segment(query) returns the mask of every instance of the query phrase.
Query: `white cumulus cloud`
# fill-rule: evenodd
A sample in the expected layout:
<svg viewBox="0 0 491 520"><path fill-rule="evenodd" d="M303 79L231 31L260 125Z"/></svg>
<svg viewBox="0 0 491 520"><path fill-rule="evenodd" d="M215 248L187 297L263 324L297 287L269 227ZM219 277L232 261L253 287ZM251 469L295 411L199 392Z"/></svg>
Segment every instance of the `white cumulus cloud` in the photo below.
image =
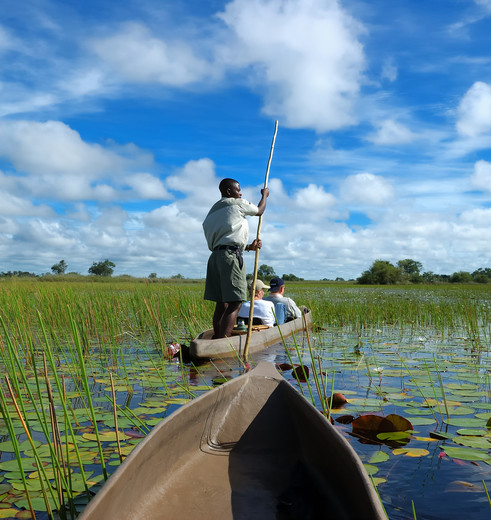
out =
<svg viewBox="0 0 491 520"><path fill-rule="evenodd" d="M341 197L345 200L349 202L372 205L380 205L391 199L394 195L394 191L392 186L385 178L369 173L362 173L351 175L346 178L341 185L340 190Z"/></svg>
<svg viewBox="0 0 491 520"><path fill-rule="evenodd" d="M126 80L142 83L154 82L171 86L181 86L201 80L210 69L208 64L197 56L186 40L178 41L166 41L153 35L145 25L134 23L128 23L117 33L108 37L93 39L90 44L91 49L108 65Z"/></svg>
<svg viewBox="0 0 491 520"><path fill-rule="evenodd" d="M404 125L392 119L386 119L379 124L378 127L377 132L369 136L367 139L375 144L384 145L403 144L412 142L416 139L416 135Z"/></svg>
<svg viewBox="0 0 491 520"><path fill-rule="evenodd" d="M471 183L477 188L484 191L491 191L491 163L481 160L476 162L474 166L474 171L471 177Z"/></svg>
<svg viewBox="0 0 491 520"><path fill-rule="evenodd" d="M135 169L153 165L153 157L132 144L120 146L113 143L98 144L85 142L79 133L60 121L39 122L23 120L15 121L5 120L0 122L0 158L6 159L21 176L10 176L0 173L0 185L5 185L11 193L21 192L53 200L94 200L109 201L118 198L145 199L168 198L168 194L160 180L149 173L133 173ZM127 189L128 185L131 189L131 194Z"/></svg>
<svg viewBox="0 0 491 520"><path fill-rule="evenodd" d="M337 203L336 199L332 194L325 192L324 187L313 184L309 184L306 188L301 189L296 192L294 196L294 201L297 207L310 210L315 212L332 213L333 210Z"/></svg>
<svg viewBox="0 0 491 520"><path fill-rule="evenodd" d="M91 177L117 169L121 169L124 161L121 157L97 144L89 144L83 141L79 133L60 121L37 122L33 121L0 121L0 155L8 159L18 171L34 174L73 174Z"/></svg>
<svg viewBox="0 0 491 520"><path fill-rule="evenodd" d="M491 85L480 81L473 84L471 88L466 93L462 99L457 110L458 114L457 131L462 135L468 137L474 137L491 130Z"/></svg>
<svg viewBox="0 0 491 520"><path fill-rule="evenodd" d="M358 94L365 64L363 49L358 38L363 29L336 0L233 0L219 16L235 35L235 41L227 41L227 46L222 49L221 59L229 66L251 68L255 82L266 90L264 113L281 118L283 125L296 128L313 128L319 131L333 130L357 122L354 107Z"/></svg>
<svg viewBox="0 0 491 520"><path fill-rule="evenodd" d="M148 173L136 173L126 178L126 182L133 190L135 194L144 199L150 200L153 199L166 199L171 198L164 185L160 179Z"/></svg>

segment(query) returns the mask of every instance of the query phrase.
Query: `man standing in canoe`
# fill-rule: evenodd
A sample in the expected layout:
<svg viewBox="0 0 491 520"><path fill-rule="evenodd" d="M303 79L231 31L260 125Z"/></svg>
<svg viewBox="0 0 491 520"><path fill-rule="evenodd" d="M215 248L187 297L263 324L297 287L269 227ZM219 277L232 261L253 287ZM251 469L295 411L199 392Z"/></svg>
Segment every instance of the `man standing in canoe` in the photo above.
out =
<svg viewBox="0 0 491 520"><path fill-rule="evenodd" d="M242 255L244 250L248 251L260 249L262 245L261 241L256 239L248 246L249 226L245 216L259 216L263 214L266 208L266 201L269 194L269 189L264 187L261 191L261 200L257 206L243 199L239 182L233 179L227 178L220 181L219 188L222 198L213 205L203 223L204 232L211 254L208 261L204 299L216 302L215 312L213 318L214 339L230 336L236 321L238 312L243 302L248 300L246 273Z"/></svg>

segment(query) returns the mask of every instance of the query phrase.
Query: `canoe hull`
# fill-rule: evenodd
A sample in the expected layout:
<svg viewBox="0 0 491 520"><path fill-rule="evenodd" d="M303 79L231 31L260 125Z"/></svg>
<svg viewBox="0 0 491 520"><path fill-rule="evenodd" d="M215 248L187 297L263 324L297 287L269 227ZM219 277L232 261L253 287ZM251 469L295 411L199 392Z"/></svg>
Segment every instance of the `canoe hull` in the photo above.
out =
<svg viewBox="0 0 491 520"><path fill-rule="evenodd" d="M82 514L79 520L134 520L142 518L223 520L262 519L307 519L321 518L381 520L385 517L376 493L361 462L347 441L313 406L279 375L271 363L261 363L256 369L209 392L181 408L159 424L118 469Z"/></svg>
<svg viewBox="0 0 491 520"><path fill-rule="evenodd" d="M192 340L190 346L190 354L192 359L197 360L201 360L213 358L243 357L246 339L246 334L238 335L226 338L212 340L211 337L214 331L208 330L202 333ZM252 332L249 347L249 354L259 352L272 345L281 342L283 338L288 337L295 333L305 330L311 326L312 322L312 317L311 313L308 309L304 308L303 316L279 326Z"/></svg>

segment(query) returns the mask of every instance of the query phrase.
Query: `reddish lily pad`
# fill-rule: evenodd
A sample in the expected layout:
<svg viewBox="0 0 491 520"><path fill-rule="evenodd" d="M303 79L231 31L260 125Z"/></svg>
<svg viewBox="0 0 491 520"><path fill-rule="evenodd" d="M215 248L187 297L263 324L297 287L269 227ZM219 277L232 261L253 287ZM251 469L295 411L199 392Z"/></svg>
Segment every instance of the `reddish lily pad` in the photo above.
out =
<svg viewBox="0 0 491 520"><path fill-rule="evenodd" d="M309 369L307 366L303 365L304 366L299 366L292 370L292 376L298 379L299 381L304 382L309 378Z"/></svg>

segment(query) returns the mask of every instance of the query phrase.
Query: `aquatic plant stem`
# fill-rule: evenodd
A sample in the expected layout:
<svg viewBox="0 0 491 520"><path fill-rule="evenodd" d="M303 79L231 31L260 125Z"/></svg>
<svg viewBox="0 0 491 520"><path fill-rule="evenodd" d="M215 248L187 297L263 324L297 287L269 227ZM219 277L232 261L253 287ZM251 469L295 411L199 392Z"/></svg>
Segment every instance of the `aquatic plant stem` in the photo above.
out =
<svg viewBox="0 0 491 520"><path fill-rule="evenodd" d="M5 379L10 395L19 418L24 429L25 433L33 451L34 456L39 471L45 479L41 478L40 479L41 488L47 511L50 518L53 516L46 490L45 485L47 483L53 500L56 504L56 498L50 485L49 484L49 480L46 474L45 470L34 443L30 432L15 398L15 396L9 379L6 375Z"/></svg>
<svg viewBox="0 0 491 520"><path fill-rule="evenodd" d="M488 491L486 485L485 481L484 480L482 481L483 487L484 488L488 501L488 502L491 508L491 499Z"/></svg>
<svg viewBox="0 0 491 520"><path fill-rule="evenodd" d="M19 468L23 485L25 490L30 512L33 520L36 520L36 516L33 508L23 466L21 454L18 441L13 424L12 420L9 414L5 396L2 388L0 385L0 408L11 439L14 450L14 452Z"/></svg>
<svg viewBox="0 0 491 520"><path fill-rule="evenodd" d="M70 307L67 307L69 315L71 319L73 339L77 350L82 379L82 383L85 391L85 395L88 403L92 420L94 427L94 431L97 441L100 458L102 472L105 480L109 478L106 470L103 451L101 441L98 430L94 407L92 402L91 393L89 388L85 364L85 361L79 334L78 330L71 313Z"/></svg>
<svg viewBox="0 0 491 520"><path fill-rule="evenodd" d="M115 390L113 378L112 373L110 373L110 379L112 396L113 408L113 413L115 426L116 438L118 454L121 464L123 460L120 443L118 425L117 415L116 400Z"/></svg>

